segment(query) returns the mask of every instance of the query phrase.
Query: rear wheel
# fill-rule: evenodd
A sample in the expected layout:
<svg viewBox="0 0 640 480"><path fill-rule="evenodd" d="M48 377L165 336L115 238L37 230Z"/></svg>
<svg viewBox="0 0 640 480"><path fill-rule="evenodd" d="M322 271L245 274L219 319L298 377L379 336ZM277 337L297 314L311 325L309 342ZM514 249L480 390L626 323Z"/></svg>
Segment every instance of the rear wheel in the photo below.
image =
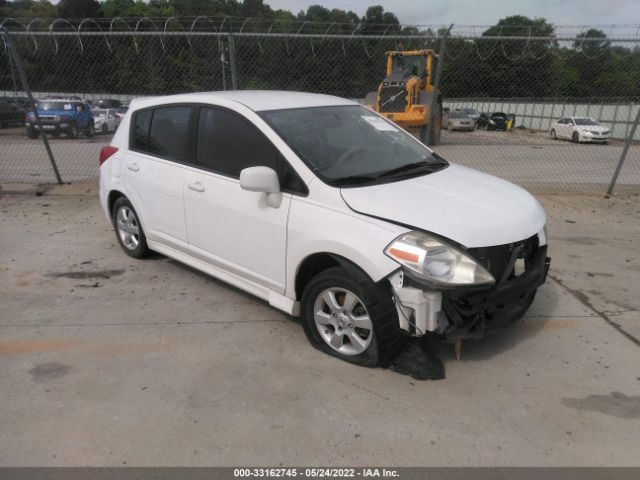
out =
<svg viewBox="0 0 640 480"><path fill-rule="evenodd" d="M101 133L104 134L108 134L108 126L105 124L103 124L101 128Z"/></svg>
<svg viewBox="0 0 640 480"><path fill-rule="evenodd" d="M112 216L116 232L116 236L120 245L127 255L136 258L141 258L145 256L150 252L146 242L146 238L138 217L132 205L128 199L124 197L120 197L114 204L112 212Z"/></svg>
<svg viewBox="0 0 640 480"><path fill-rule="evenodd" d="M314 347L328 354L354 364L371 367L389 364L401 350L407 337L399 330L396 310L389 289L382 285L376 284L365 274L355 267L349 268L333 267L318 274L309 283L305 289L302 298L302 322L306 336Z"/></svg>
<svg viewBox="0 0 640 480"><path fill-rule="evenodd" d="M90 122L86 131L86 135L87 137L91 137L95 136L95 126L93 122Z"/></svg>

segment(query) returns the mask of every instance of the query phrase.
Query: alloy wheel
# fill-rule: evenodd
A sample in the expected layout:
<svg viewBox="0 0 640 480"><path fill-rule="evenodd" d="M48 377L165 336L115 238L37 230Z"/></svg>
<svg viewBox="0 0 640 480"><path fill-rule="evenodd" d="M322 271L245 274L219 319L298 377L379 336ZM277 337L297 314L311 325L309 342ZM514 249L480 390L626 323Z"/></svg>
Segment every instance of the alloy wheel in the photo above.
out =
<svg viewBox="0 0 640 480"><path fill-rule="evenodd" d="M314 322L322 338L331 348L344 355L357 355L365 352L371 343L373 335L373 326L370 316L362 301L351 291L341 288L329 288L319 294L314 304Z"/></svg>
<svg viewBox="0 0 640 480"><path fill-rule="evenodd" d="M126 206L121 206L117 212L116 221L118 234L124 246L130 250L135 250L138 246L140 242L140 231L136 216L130 208Z"/></svg>

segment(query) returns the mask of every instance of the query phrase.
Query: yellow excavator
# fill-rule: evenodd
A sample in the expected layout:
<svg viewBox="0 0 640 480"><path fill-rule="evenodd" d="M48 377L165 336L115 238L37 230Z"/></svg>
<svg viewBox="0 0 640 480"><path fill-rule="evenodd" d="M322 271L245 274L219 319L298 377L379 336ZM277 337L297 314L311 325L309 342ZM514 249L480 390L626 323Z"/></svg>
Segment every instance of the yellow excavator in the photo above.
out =
<svg viewBox="0 0 640 480"><path fill-rule="evenodd" d="M405 129L417 133L421 141L430 145L437 144L439 140L442 118L442 100L439 90L434 86L436 66L438 54L431 49L405 51L392 51L386 52L386 77L379 85L377 91L369 93L363 103ZM429 130L428 125L432 117L434 124L430 132L432 138L427 138ZM433 104L436 115L430 116L430 109Z"/></svg>

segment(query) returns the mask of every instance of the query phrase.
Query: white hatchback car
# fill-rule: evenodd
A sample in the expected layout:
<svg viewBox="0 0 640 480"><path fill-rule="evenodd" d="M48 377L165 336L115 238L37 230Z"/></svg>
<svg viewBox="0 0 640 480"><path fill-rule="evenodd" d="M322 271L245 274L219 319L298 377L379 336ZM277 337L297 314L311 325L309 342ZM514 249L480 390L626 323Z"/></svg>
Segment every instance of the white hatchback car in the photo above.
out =
<svg viewBox="0 0 640 480"><path fill-rule="evenodd" d="M117 127L116 120L116 109L103 109L97 108L92 111L94 118L95 131L98 133L107 134L115 131Z"/></svg>
<svg viewBox="0 0 640 480"><path fill-rule="evenodd" d="M550 127L549 134L552 139L569 139L576 143L585 142L596 142L607 143L610 137L610 129L589 117L564 117L552 123Z"/></svg>
<svg viewBox="0 0 640 480"><path fill-rule="evenodd" d="M449 163L391 122L356 103L338 97L292 92L239 91L189 94L134 100L109 146L100 153L100 202L126 254L140 258L150 250L164 254L260 297L282 311L301 318L307 338L316 348L352 363L370 366L388 363L400 351L406 338L436 331L449 340L483 336L486 332L512 324L523 316L546 277L549 265L544 210L530 194L509 182L460 166Z"/></svg>

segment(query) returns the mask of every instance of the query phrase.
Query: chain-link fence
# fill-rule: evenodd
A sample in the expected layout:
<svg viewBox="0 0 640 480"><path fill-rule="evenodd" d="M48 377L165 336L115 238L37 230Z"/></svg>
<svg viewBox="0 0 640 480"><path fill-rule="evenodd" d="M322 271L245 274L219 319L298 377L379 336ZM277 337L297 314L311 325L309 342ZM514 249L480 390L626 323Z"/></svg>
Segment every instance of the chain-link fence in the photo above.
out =
<svg viewBox="0 0 640 480"><path fill-rule="evenodd" d="M1 22L15 45L13 57L6 38L0 57L0 97L5 97L0 138L0 182L51 182L56 180L42 137L30 139L23 123L29 108L24 87L16 61L20 62L35 98L60 97L98 105L99 100L113 100L105 106L125 105L134 97L197 91L241 89L293 90L331 94L362 101L386 78L387 51L433 49L440 55L429 70L409 72L434 85L442 95L442 132L435 150L448 160L486 171L537 191L604 192L620 164L616 190L640 190L640 147L633 140L640 140L640 130L636 130L640 107L640 53L638 31L621 28L558 29L554 32L539 32L530 26L478 32L465 28L445 29L383 26L365 31L357 25L269 22L242 19L198 17L191 19L125 19L69 21L59 19L47 24L40 20L21 22L11 19ZM52 154L64 182L96 178L99 151L111 139L115 121L99 120L105 111L94 113L96 136L81 130L71 133L55 130L47 134ZM9 120L11 107L21 113ZM441 68L441 78L436 82L437 68Z"/></svg>

